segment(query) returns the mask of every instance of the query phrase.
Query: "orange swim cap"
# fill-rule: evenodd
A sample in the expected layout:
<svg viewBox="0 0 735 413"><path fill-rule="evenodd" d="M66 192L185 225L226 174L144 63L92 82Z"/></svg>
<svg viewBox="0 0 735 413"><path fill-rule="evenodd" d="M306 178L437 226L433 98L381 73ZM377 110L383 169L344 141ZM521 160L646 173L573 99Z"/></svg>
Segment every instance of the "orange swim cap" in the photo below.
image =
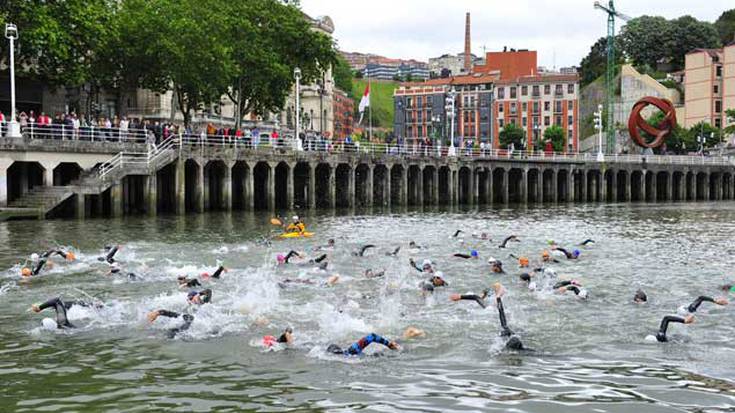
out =
<svg viewBox="0 0 735 413"><path fill-rule="evenodd" d="M521 257L520 256L519 261L520 266L525 267L527 267L529 264L529 259L526 257Z"/></svg>
<svg viewBox="0 0 735 413"><path fill-rule="evenodd" d="M69 261L74 261L75 259L76 258L74 253L72 252L68 252L66 255L66 259Z"/></svg>
<svg viewBox="0 0 735 413"><path fill-rule="evenodd" d="M550 256L550 254L548 250L544 250L542 253L542 257L545 258L549 258Z"/></svg>
<svg viewBox="0 0 735 413"><path fill-rule="evenodd" d="M30 277L32 274L31 270L29 268L25 267L21 269L21 276L26 277Z"/></svg>

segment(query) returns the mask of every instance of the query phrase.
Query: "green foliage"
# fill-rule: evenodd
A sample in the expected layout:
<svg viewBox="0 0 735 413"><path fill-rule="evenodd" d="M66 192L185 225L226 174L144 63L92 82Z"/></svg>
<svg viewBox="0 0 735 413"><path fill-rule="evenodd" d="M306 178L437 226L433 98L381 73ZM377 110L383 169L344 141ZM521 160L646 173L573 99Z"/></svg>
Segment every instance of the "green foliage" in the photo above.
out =
<svg viewBox="0 0 735 413"><path fill-rule="evenodd" d="M513 144L516 149L520 149L522 146L522 142L525 136L525 132L522 128L517 125L512 123L507 123L499 133L499 138L501 147L508 148L511 143Z"/></svg>
<svg viewBox="0 0 735 413"><path fill-rule="evenodd" d="M714 24L718 32L721 41L723 45L727 45L735 41L735 9L731 9L723 13L717 20Z"/></svg>
<svg viewBox="0 0 735 413"><path fill-rule="evenodd" d="M599 78L604 76L606 72L607 62L607 37L602 37L592 46L588 55L580 62L580 81L581 87L585 87ZM624 61L622 54L622 44L619 37L615 37L615 56L616 66L622 64Z"/></svg>
<svg viewBox="0 0 735 413"><path fill-rule="evenodd" d="M561 126L557 125L552 125L544 130L544 138L551 141L553 148L555 152L563 152L565 148L565 131Z"/></svg>
<svg viewBox="0 0 735 413"><path fill-rule="evenodd" d="M348 63L341 55L337 55L335 64L333 67L333 74L336 86L343 91L351 95L352 90L352 86L353 72Z"/></svg>
<svg viewBox="0 0 735 413"><path fill-rule="evenodd" d="M683 69L685 62L685 54L697 48L717 48L723 46L720 37L714 25L708 22L700 21L691 16L687 15L671 21L673 28L673 44L668 54L675 69Z"/></svg>
<svg viewBox="0 0 735 413"><path fill-rule="evenodd" d="M370 93L373 126L378 127L392 129L394 117L394 102L393 95L394 91L397 86L397 82L372 80L371 83L371 95ZM360 100L363 95L368 82L367 79L356 79L353 83L352 90L352 94L355 98L356 111ZM367 127L368 123L367 119L368 114L367 112L361 126ZM359 116L355 119L359 120Z"/></svg>
<svg viewBox="0 0 735 413"><path fill-rule="evenodd" d="M735 134L735 109L729 109L725 111L729 123L733 123L729 126L727 127L722 131L728 134Z"/></svg>
<svg viewBox="0 0 735 413"><path fill-rule="evenodd" d="M363 72L360 70L356 70L354 73L354 78L357 79L362 79L364 76Z"/></svg>

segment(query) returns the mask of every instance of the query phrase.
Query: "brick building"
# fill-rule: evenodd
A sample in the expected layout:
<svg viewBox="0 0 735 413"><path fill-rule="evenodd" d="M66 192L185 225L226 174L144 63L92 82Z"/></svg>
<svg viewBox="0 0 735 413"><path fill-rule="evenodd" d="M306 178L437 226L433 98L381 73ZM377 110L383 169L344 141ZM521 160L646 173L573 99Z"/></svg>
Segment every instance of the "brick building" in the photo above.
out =
<svg viewBox="0 0 735 413"><path fill-rule="evenodd" d="M512 51L487 53L486 64L474 67L472 74L432 80L422 83L409 83L401 85L394 93L395 114L394 131L397 136L411 139L450 135L450 124L446 111L446 100L452 90L456 92L456 108L455 137L459 143L470 138L474 142L490 142L494 148L499 148L499 135L505 126L512 123L524 129L528 148L543 139L545 129L556 124L565 130L565 150L577 151L579 146L579 78L577 74L537 73L536 51Z"/></svg>
<svg viewBox="0 0 735 413"><path fill-rule="evenodd" d="M333 109L334 117L334 137L337 139L343 139L353 133L354 113L354 102L345 92L335 88L334 91L334 105Z"/></svg>

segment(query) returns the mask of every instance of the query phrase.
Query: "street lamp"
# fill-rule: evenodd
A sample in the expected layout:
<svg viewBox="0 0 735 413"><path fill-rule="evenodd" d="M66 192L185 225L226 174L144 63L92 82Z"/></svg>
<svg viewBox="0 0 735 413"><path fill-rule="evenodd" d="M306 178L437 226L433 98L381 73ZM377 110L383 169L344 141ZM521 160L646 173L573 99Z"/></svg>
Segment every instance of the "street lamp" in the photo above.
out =
<svg viewBox="0 0 735 413"><path fill-rule="evenodd" d="M455 119L456 115L455 111L455 107L457 92L453 87L448 94L446 101L447 105L446 108L447 112L447 116L451 116L450 145L449 152L448 152L450 156L456 156L456 151L454 143L455 126Z"/></svg>
<svg viewBox="0 0 735 413"><path fill-rule="evenodd" d="M540 142L540 124L539 126L538 122L534 122L533 129L534 130L535 144L538 144L540 148L541 147Z"/></svg>
<svg viewBox="0 0 735 413"><path fill-rule="evenodd" d="M300 120L301 115L300 108L300 88L301 70L297 66L294 70L295 86L295 118L296 116L295 125L295 137L296 143L298 150L302 150L302 144L300 138Z"/></svg>
<svg viewBox="0 0 735 413"><path fill-rule="evenodd" d="M602 149L603 123L602 125L603 108L602 104L598 104L598 111L594 112L595 122L595 128L598 132L599 136L598 141L598 147L597 162L604 162L604 155Z"/></svg>
<svg viewBox="0 0 735 413"><path fill-rule="evenodd" d="M14 43L18 38L18 31L16 25L9 23L5 27L5 36L9 41L10 46L9 49L10 91L11 89L11 114L10 121L8 124L8 128L7 137L12 138L17 138L21 137L20 128L16 118L16 104L14 58Z"/></svg>

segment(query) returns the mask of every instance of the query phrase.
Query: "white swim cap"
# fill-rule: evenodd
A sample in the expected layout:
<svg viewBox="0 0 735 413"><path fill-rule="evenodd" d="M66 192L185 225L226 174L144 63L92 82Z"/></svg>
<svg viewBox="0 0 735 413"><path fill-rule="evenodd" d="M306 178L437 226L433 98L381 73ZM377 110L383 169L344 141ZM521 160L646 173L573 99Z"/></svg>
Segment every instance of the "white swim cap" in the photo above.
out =
<svg viewBox="0 0 735 413"><path fill-rule="evenodd" d="M41 324L42 322L42 327L47 330L53 330L57 329L57 322L50 318L43 318Z"/></svg>
<svg viewBox="0 0 735 413"><path fill-rule="evenodd" d="M428 266L432 266L432 262L430 260L426 259L422 261L422 267Z"/></svg>
<svg viewBox="0 0 735 413"><path fill-rule="evenodd" d="M677 309L677 313L680 315L685 316L689 315L690 313L688 309L688 306L684 305L682 305Z"/></svg>
<svg viewBox="0 0 735 413"><path fill-rule="evenodd" d="M533 281L528 284L528 289L534 291L532 290L536 290L537 286L535 281L534 283Z"/></svg>
<svg viewBox="0 0 735 413"><path fill-rule="evenodd" d="M583 299L587 299L588 297L588 291L585 289L580 289L578 296Z"/></svg>
<svg viewBox="0 0 735 413"><path fill-rule="evenodd" d="M39 255L36 253L32 253L30 257L32 261L38 261L39 259Z"/></svg>
<svg viewBox="0 0 735 413"><path fill-rule="evenodd" d="M297 216L293 216L292 219L295 220L299 220L299 217Z"/></svg>
<svg viewBox="0 0 735 413"><path fill-rule="evenodd" d="M495 258L491 257L489 257L487 262L490 264L492 264L498 261Z"/></svg>

